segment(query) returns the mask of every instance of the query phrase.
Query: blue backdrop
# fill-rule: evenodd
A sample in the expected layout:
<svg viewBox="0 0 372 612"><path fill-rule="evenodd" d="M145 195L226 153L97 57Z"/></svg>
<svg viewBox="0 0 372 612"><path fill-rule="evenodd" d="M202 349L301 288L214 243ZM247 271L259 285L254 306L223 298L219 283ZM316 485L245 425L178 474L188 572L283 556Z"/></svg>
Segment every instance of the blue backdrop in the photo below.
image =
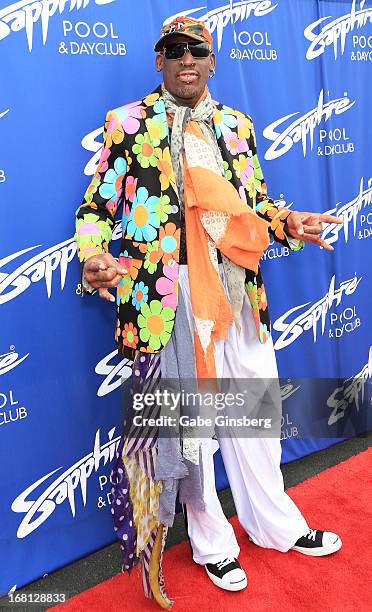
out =
<svg viewBox="0 0 372 612"><path fill-rule="evenodd" d="M152 49L162 22L178 12L207 20L213 36L217 60L217 76L209 82L213 97L252 115L256 127L259 155L272 198L298 210L331 211L343 220L343 226L325 227L323 237L336 248L332 253L307 245L301 253L292 253L276 243L269 246L263 264L284 398L283 461L290 461L353 434L351 425L358 418L366 430L371 399L368 384L372 368L370 265L372 225L371 117L372 5L371 1L261 0L197 2L193 0L66 0L4 2L0 0L0 203L1 224L0 279L1 333L0 355L1 519L0 550L6 551L7 567L0 572L0 594L19 587L115 540L108 504L110 470L121 431L119 379L128 375L131 365L117 355L114 342L115 310L98 298L79 299L79 272L73 235L74 214L97 164L102 141L103 121L107 110L140 98L159 84ZM313 418L315 413L323 423L324 437L296 438L297 418ZM217 455L219 489L227 485L221 461ZM312 384L319 377L331 377L328 386ZM285 267L285 288L277 272Z"/></svg>

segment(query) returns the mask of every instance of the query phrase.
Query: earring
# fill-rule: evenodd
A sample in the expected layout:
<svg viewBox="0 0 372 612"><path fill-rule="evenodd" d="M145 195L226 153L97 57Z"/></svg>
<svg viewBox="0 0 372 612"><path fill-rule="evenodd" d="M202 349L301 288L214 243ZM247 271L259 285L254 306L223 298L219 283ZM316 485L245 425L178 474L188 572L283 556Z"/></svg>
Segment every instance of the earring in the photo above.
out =
<svg viewBox="0 0 372 612"><path fill-rule="evenodd" d="M215 75L215 70L213 67L211 70L210 68L209 74L209 78L213 78Z"/></svg>

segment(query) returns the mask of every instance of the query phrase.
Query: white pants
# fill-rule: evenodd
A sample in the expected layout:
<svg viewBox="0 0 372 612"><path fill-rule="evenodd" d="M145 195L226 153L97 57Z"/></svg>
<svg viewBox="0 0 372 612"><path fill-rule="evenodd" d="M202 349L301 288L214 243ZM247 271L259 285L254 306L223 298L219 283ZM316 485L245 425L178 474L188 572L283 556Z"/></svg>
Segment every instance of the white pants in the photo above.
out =
<svg viewBox="0 0 372 612"><path fill-rule="evenodd" d="M297 507L285 491L280 465L281 455L281 446L279 438L242 438L221 436L218 441L240 523L256 545L285 552L293 546L297 539L306 533L309 528L306 521ZM215 485L213 454L218 446L215 439L202 439L203 476L205 511L195 511L191 504L187 504L188 531L193 552L193 560L199 564L214 563L227 557L238 557L240 549L232 527L223 513ZM271 338L264 344L259 342L249 300L245 294L241 319L242 333L238 334L234 323L230 326L227 339L215 342L215 358L217 377L230 378L277 378L278 374L273 344ZM190 327L194 332L194 322L191 304L187 265L180 265L179 288L184 298ZM223 269L220 264L221 277L227 292Z"/></svg>

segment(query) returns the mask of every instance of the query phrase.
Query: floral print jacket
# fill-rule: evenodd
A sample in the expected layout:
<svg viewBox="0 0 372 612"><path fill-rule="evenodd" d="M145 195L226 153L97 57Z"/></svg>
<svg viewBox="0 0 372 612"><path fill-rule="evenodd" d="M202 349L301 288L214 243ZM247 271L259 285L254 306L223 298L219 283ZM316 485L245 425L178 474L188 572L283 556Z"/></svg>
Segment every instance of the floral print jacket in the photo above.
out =
<svg viewBox="0 0 372 612"><path fill-rule="evenodd" d="M143 99L108 112L104 128L104 144L97 169L85 194L83 202L76 212L76 239L79 259L82 263L90 256L108 251L116 212L122 206L122 234L119 261L128 271L116 289L117 325L115 336L120 353L133 360L136 351L158 353L165 346L171 335L177 306L177 289L180 234L180 216L175 177L171 165L169 132L164 103L160 87ZM256 152L256 139L252 120L247 115L216 102L213 121L218 143L224 160L226 177L237 189L242 199L267 221L269 231L276 241L296 251L304 245L287 239L286 220L291 211L286 208L278 208L267 195L267 189ZM246 269L246 291L251 302L259 340L264 343L270 335L270 322L264 285L259 268L257 275Z"/></svg>

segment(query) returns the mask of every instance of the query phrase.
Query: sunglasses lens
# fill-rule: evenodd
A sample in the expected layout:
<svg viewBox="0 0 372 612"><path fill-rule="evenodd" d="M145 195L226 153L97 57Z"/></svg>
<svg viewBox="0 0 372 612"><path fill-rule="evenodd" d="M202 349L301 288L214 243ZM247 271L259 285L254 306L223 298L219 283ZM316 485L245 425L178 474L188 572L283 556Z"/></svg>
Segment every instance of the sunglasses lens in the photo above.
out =
<svg viewBox="0 0 372 612"><path fill-rule="evenodd" d="M194 58L204 58L209 56L210 52L209 47L207 43L199 43L195 44L187 43L178 43L174 44L168 45L164 47L164 54L167 59L180 59L185 53L188 48Z"/></svg>
<svg viewBox="0 0 372 612"><path fill-rule="evenodd" d="M194 58L204 58L209 56L210 52L210 51L209 47L207 43L198 43L200 44L190 45L189 47L190 51Z"/></svg>
<svg viewBox="0 0 372 612"><path fill-rule="evenodd" d="M169 45L165 47L164 52L165 57L168 59L177 59L181 58L184 54L186 50L186 44L182 43L178 43L178 44Z"/></svg>

